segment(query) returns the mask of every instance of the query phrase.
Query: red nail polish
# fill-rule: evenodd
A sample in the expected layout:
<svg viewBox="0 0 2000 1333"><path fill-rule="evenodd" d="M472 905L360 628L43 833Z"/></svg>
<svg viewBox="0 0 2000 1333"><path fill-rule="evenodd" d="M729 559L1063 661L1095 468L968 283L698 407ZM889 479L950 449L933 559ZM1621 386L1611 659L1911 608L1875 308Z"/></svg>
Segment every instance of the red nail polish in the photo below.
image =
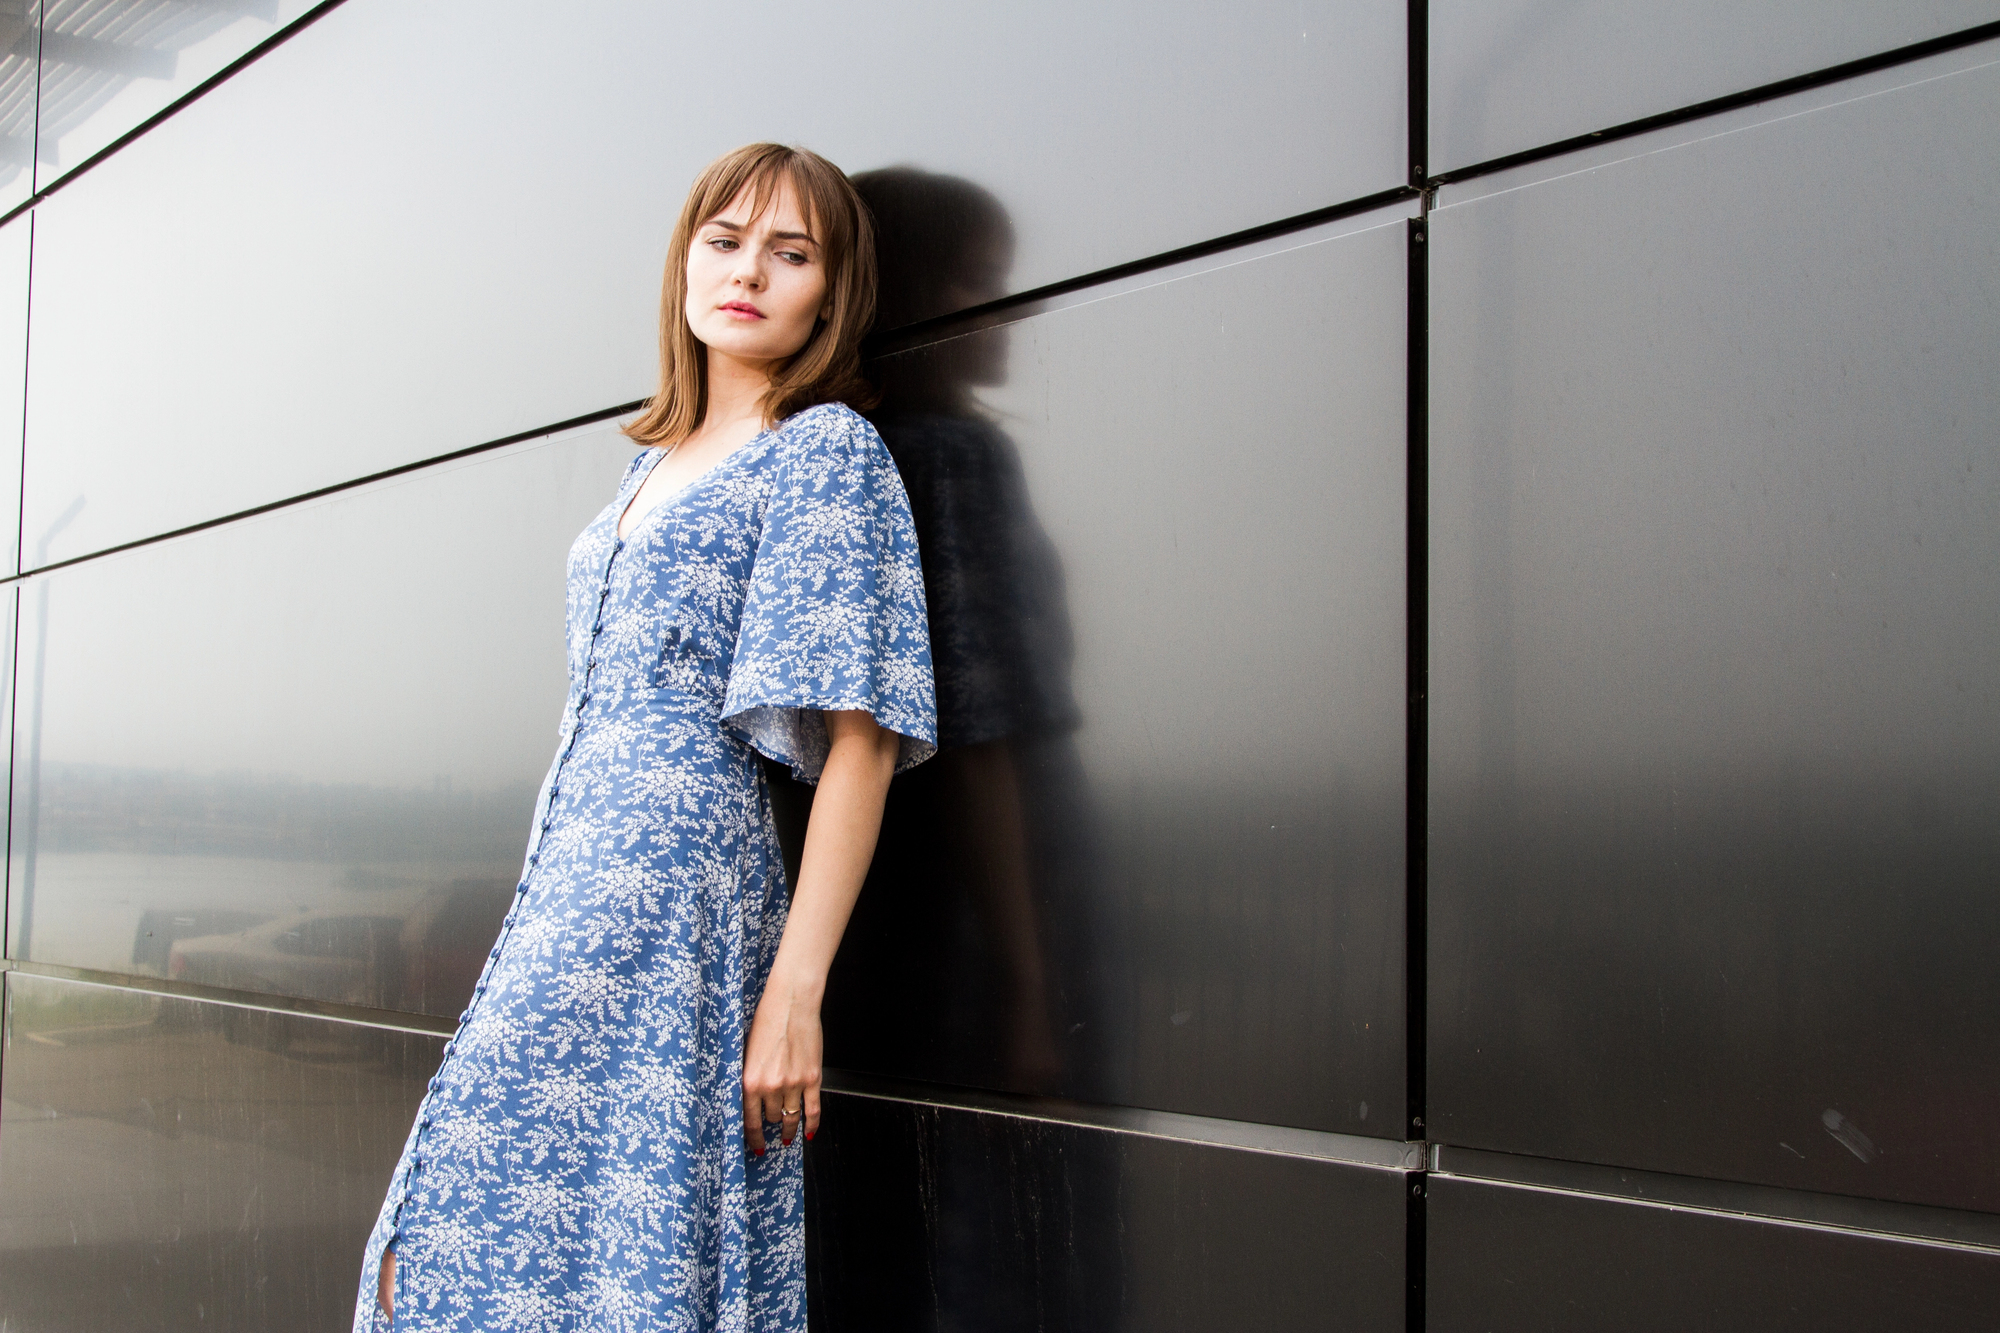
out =
<svg viewBox="0 0 2000 1333"><path fill-rule="evenodd" d="M807 1131L804 1138L808 1141L812 1140L816 1131Z"/></svg>

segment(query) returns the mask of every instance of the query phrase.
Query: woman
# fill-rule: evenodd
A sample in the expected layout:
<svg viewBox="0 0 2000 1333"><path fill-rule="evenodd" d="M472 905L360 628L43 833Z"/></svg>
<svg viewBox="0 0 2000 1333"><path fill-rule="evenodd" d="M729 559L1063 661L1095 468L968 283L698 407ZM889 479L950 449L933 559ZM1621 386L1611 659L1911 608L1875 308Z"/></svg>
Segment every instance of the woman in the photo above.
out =
<svg viewBox="0 0 2000 1333"><path fill-rule="evenodd" d="M648 446L568 556L569 693L557 756L538 803L523 880L466 1014L422 1105L367 1252L356 1327L419 1330L805 1329L801 1145L819 1125L820 999L828 968L871 858L889 778L935 751L934 703L921 574L906 495L880 438L844 401L866 403L857 346L874 313L874 252L867 212L838 168L806 151L759 143L720 158L695 183L672 237L663 298L661 390L626 433ZM819 785L790 906L758 751Z"/></svg>

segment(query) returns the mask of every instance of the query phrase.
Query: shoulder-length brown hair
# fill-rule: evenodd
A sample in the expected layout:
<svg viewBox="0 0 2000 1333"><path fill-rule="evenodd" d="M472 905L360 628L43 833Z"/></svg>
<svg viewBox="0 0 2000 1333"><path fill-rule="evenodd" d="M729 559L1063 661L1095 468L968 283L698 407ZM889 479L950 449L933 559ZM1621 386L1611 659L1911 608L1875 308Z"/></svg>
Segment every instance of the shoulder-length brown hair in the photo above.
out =
<svg viewBox="0 0 2000 1333"><path fill-rule="evenodd" d="M673 232L664 276L660 314L660 387L639 417L622 428L626 435L647 446L678 442L702 424L707 406L707 349L695 336L685 316L687 258L693 235L749 187L754 213L765 208L782 180L793 186L827 273L830 316L819 322L803 347L776 371L764 401L767 419L775 421L822 402L840 401L857 408L873 406L877 396L862 375L859 346L875 315L876 259L872 224L867 208L843 172L825 158L802 148L759 142L734 150L709 165L694 183Z"/></svg>

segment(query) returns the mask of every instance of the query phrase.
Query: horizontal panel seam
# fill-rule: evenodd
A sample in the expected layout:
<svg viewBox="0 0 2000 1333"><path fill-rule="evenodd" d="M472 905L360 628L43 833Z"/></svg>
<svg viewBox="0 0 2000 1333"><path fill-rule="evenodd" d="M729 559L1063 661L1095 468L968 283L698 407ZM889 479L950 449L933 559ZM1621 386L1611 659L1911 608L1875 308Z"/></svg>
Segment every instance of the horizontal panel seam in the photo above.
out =
<svg viewBox="0 0 2000 1333"><path fill-rule="evenodd" d="M1689 1214L1891 1241L1989 1255L2000 1255L2000 1245L1941 1238L1912 1231L1891 1231L1787 1216L1775 1213L1725 1208L1519 1181L1433 1168L1431 1179L1455 1180L1484 1186Z"/></svg>
<svg viewBox="0 0 2000 1333"><path fill-rule="evenodd" d="M1427 179L1426 189L1464 181L1571 154L1599 145L1685 124L1901 66L2000 37L2000 22L1994 22L1674 109L1440 173Z"/></svg>
<svg viewBox="0 0 2000 1333"><path fill-rule="evenodd" d="M217 88L244 69L291 40L346 1L326 0L272 33L178 97L121 134L18 205L0 215L0 226L30 209ZM36 93L36 134L39 138L40 60L38 47Z"/></svg>
<svg viewBox="0 0 2000 1333"><path fill-rule="evenodd" d="M1321 1161L1401 1174L1423 1169L1425 1144L1268 1124L1106 1104L1079 1103L1014 1094L885 1079L828 1068L822 1085L826 1092L914 1106L936 1108L1298 1159ZM1271 1142L1275 1136L1290 1142Z"/></svg>
<svg viewBox="0 0 2000 1333"><path fill-rule="evenodd" d="M1057 282L894 330L889 344L872 338L864 349L871 358L946 338L1010 310L1206 257L1210 257L1420 197L1414 187L1399 187ZM516 432L184 526L26 569L0 580L1 585L188 536L547 436L636 413L650 400L638 399Z"/></svg>
<svg viewBox="0 0 2000 1333"><path fill-rule="evenodd" d="M162 979L19 960L0 960L0 973L11 972L101 988L350 1024L428 1036L449 1037L456 1031L456 1021L373 1008L182 983Z"/></svg>

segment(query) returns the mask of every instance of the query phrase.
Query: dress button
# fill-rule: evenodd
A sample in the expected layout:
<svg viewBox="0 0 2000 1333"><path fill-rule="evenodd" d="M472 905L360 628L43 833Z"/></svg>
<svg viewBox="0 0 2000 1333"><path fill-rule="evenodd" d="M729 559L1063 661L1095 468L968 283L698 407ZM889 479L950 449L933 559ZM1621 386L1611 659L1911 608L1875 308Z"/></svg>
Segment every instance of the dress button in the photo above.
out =
<svg viewBox="0 0 2000 1333"><path fill-rule="evenodd" d="M496 959L500 956L500 949L496 947L490 951L490 957Z"/></svg>

